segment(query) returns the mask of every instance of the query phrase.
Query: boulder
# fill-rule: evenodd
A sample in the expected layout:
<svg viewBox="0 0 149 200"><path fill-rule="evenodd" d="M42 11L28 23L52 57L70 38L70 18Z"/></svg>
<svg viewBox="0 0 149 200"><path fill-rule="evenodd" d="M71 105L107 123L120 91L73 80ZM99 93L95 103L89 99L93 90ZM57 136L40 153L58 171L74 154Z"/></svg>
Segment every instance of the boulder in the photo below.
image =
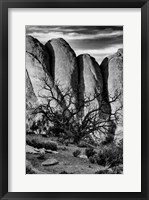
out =
<svg viewBox="0 0 149 200"><path fill-rule="evenodd" d="M84 109L84 114L88 112L89 110L98 108L102 105L103 105L102 107L104 110L106 106L107 107L110 109L110 105L107 104L109 103L106 103L103 97L103 88L105 87L103 84L103 79L100 67L94 58L92 57L88 54L82 54L77 57L79 73L79 102L83 101L81 100L87 100L85 99L89 98L93 101L91 101L89 107L88 107ZM110 115L108 114L106 114L106 117Z"/></svg>
<svg viewBox="0 0 149 200"><path fill-rule="evenodd" d="M82 154L77 157L84 159L88 159L89 158L85 155Z"/></svg>
<svg viewBox="0 0 149 200"><path fill-rule="evenodd" d="M59 39L53 39L47 42L45 45L49 54L52 58L50 64L52 67L51 73L54 79L55 83L57 83L60 90L62 94L65 94L66 91L71 88L70 93L75 100L76 102L77 95L77 91L78 75L76 57L75 53L73 50L65 40L61 38L57 38Z"/></svg>
<svg viewBox="0 0 149 200"><path fill-rule="evenodd" d="M41 64L43 68L46 72L50 72L50 58L48 52L46 50L45 46L41 43L35 38L31 36L27 35L26 38L26 53L30 54L33 57Z"/></svg>
<svg viewBox="0 0 149 200"><path fill-rule="evenodd" d="M53 151L49 149L44 150L48 153L58 154L58 152L57 151Z"/></svg>
<svg viewBox="0 0 149 200"><path fill-rule="evenodd" d="M31 146L27 145L26 146L26 153L34 154L38 154L39 152L35 150L35 148Z"/></svg>
<svg viewBox="0 0 149 200"><path fill-rule="evenodd" d="M118 99L110 104L111 106L111 112L113 113L118 109L123 106L123 49L119 49L116 53L108 57L104 58L104 59L101 64L100 67L103 79L103 97L105 102L111 101L111 100L117 96L118 96ZM122 134L123 124L123 108L120 112L119 110L119 122L120 123L116 124L115 133L114 133L113 132L111 136L114 137L114 134L115 134L115 139L119 134L117 133L121 132ZM111 126L108 131L109 133L111 129L113 127Z"/></svg>
<svg viewBox="0 0 149 200"><path fill-rule="evenodd" d="M114 55L108 57L109 66L109 70L108 87L109 95L113 97L115 96L119 96L117 101L113 102L111 105L112 110L113 112L117 109L123 106L123 49L119 49ZM120 122L122 126L123 120L123 108L120 112Z"/></svg>
<svg viewBox="0 0 149 200"><path fill-rule="evenodd" d="M27 36L26 41L26 69L28 73L28 77L29 77L31 83L34 90L35 96L37 97L38 101L39 104L47 102L47 98L43 98L46 97L47 97L51 94L50 93L48 90L44 89L45 85L45 81L47 83L53 88L53 83L54 85L52 78L49 73L49 56L47 52L45 47L36 39L30 36Z"/></svg>
<svg viewBox="0 0 149 200"><path fill-rule="evenodd" d="M50 166L55 165L59 163L56 159L52 158L50 159L45 160L47 161L42 162L42 164L40 165L45 166Z"/></svg>

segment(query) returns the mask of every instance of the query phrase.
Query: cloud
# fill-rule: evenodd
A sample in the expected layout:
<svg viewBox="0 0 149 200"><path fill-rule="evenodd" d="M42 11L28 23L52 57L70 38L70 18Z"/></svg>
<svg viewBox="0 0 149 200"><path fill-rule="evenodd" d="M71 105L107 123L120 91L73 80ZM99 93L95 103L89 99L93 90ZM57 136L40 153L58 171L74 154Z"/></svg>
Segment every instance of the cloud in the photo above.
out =
<svg viewBox="0 0 149 200"><path fill-rule="evenodd" d="M87 39L89 40L102 39L115 38L123 35L123 33L120 29L120 31L107 32L97 33L94 34L90 33L91 34L87 33L87 34L82 33L78 33L74 32L68 33L60 31L52 31L47 33L43 32L42 33L35 31L28 35L31 35L39 40L43 43L45 43L49 40L54 39L52 38L57 38L61 37L65 39L66 41L73 40L87 40Z"/></svg>

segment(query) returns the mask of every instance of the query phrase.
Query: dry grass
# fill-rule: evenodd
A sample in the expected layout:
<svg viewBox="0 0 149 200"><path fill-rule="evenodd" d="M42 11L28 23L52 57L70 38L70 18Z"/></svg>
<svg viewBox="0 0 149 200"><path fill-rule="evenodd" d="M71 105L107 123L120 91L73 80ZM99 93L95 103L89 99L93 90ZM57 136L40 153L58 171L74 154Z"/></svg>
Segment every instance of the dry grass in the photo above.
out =
<svg viewBox="0 0 149 200"><path fill-rule="evenodd" d="M26 144L27 144L36 148L42 148L49 149L55 151L57 151L57 143L52 141L48 138L42 137L42 135L26 135Z"/></svg>

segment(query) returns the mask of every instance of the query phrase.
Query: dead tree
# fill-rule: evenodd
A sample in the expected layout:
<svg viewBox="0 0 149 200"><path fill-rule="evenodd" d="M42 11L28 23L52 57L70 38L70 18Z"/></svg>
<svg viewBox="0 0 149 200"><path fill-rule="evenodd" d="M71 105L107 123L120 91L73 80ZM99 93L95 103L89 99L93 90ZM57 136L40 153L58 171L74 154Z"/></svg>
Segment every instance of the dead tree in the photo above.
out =
<svg viewBox="0 0 149 200"><path fill-rule="evenodd" d="M110 110L104 109L105 103L100 94L95 94L91 96L84 96L84 98L78 102L74 97L72 90L72 88L62 89L60 91L60 84L56 83L53 85L49 85L46 78L41 81L44 81L44 85L43 89L49 91L48 95L39 95L40 98L46 98L47 103L39 105L31 112L35 115L41 113L44 117L44 119L52 124L51 128L49 127L54 134L59 137L60 133L63 133L63 137L66 139L72 138L75 143L79 142L80 140L89 136L92 134L96 137L101 134L106 135L109 137L113 138L116 126L115 124L118 123L119 117L119 112L122 108L117 109L113 114ZM116 96L109 99L109 105L114 102L118 100L120 94ZM97 99L101 99L99 105L95 107L91 107L92 102ZM88 112L84 112L85 109Z"/></svg>

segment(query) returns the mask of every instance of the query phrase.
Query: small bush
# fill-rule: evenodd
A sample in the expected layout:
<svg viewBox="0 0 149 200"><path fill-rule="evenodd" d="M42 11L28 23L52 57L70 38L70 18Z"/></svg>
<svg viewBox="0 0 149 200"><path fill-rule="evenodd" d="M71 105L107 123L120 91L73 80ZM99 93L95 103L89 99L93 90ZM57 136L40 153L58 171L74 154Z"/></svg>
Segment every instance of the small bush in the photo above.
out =
<svg viewBox="0 0 149 200"><path fill-rule="evenodd" d="M116 166L112 168L114 174L122 174L123 172L123 167L121 166Z"/></svg>
<svg viewBox="0 0 149 200"><path fill-rule="evenodd" d="M65 142L64 138L60 137L59 136L58 141L60 144L64 144L64 140Z"/></svg>
<svg viewBox="0 0 149 200"><path fill-rule="evenodd" d="M93 156L97 153L95 151L92 147L88 147L87 149L86 147L85 153L88 158Z"/></svg>
<svg viewBox="0 0 149 200"><path fill-rule="evenodd" d="M112 167L116 166L120 164L123 164L123 148L122 143L123 145L122 141L119 146L117 146L113 143L104 147L100 150L96 156L96 160L97 164L104 166L108 165L108 166Z"/></svg>
<svg viewBox="0 0 149 200"><path fill-rule="evenodd" d="M74 151L73 154L74 157L78 157L81 153L81 151L77 149L77 150Z"/></svg>
<svg viewBox="0 0 149 200"><path fill-rule="evenodd" d="M69 144L69 140L65 140L64 143L65 146L68 146Z"/></svg>
<svg viewBox="0 0 149 200"><path fill-rule="evenodd" d="M94 157L90 156L89 159L90 163L95 164L96 163L96 159Z"/></svg>
<svg viewBox="0 0 149 200"><path fill-rule="evenodd" d="M45 159L45 155L40 155L39 154L38 159L43 160Z"/></svg>
<svg viewBox="0 0 149 200"><path fill-rule="evenodd" d="M95 174L122 174L123 170L121 167L122 166L114 166L116 167L109 168L105 167L104 169L101 169L95 172Z"/></svg>
<svg viewBox="0 0 149 200"><path fill-rule="evenodd" d="M45 138L40 135L26 135L26 142L27 144L36 148L42 148L49 149L55 151L57 151L57 144L49 139L50 138Z"/></svg>

